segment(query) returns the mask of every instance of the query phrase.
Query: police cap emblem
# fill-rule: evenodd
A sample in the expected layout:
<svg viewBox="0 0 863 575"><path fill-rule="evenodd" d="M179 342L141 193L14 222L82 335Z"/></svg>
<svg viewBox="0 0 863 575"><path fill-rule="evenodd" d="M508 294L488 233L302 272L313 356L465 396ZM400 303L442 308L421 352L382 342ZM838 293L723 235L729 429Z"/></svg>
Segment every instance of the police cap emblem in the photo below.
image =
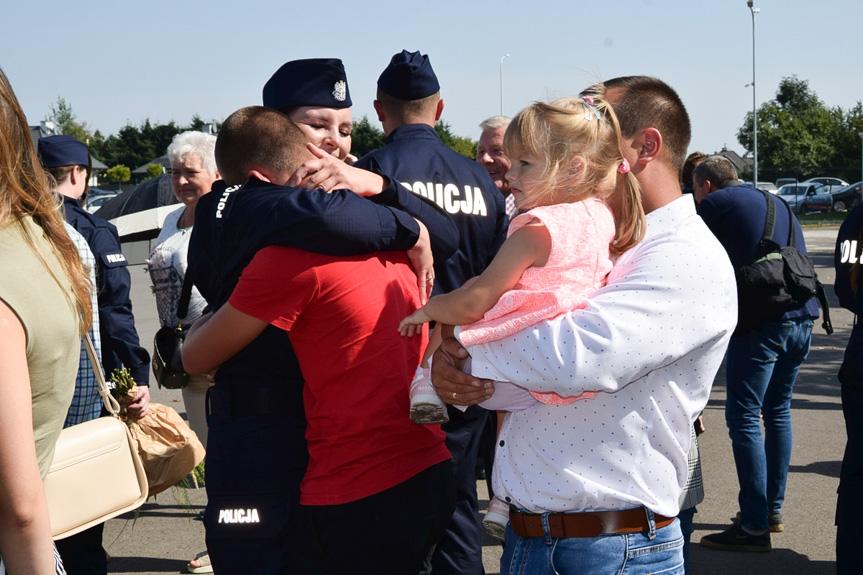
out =
<svg viewBox="0 0 863 575"><path fill-rule="evenodd" d="M345 81L339 80L334 84L334 88L332 94L335 99L340 102L344 102L346 98L347 87Z"/></svg>

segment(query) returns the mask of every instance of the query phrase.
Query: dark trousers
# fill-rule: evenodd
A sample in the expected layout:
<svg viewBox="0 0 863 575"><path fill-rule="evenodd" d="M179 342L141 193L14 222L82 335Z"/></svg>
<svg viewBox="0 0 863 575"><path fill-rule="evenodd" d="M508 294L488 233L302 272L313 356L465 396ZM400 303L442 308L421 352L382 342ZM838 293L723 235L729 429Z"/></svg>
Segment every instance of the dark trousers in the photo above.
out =
<svg viewBox="0 0 863 575"><path fill-rule="evenodd" d="M455 502L455 489L451 461L446 461L432 466L404 482L382 492L350 503L330 506L301 506L303 523L312 539L314 574L321 575L415 575L422 571L424 562L435 543L441 538L452 514Z"/></svg>
<svg viewBox="0 0 863 575"><path fill-rule="evenodd" d="M204 517L207 549L215 572L221 575L272 575L314 573L306 569L304 533L299 524L299 484L305 472L308 457L305 439L305 420L300 417L261 415L233 419L211 414L209 420L209 433L206 475L208 502Z"/></svg>
<svg viewBox="0 0 863 575"><path fill-rule="evenodd" d="M456 487L456 507L444 536L438 544L431 558L432 573L436 575L480 575L484 573L482 561L481 525L478 516L478 501L476 489L476 469L483 432L490 417L489 411L477 406L471 406L464 413L448 405L450 421L442 426L446 434L446 444L452 456Z"/></svg>
<svg viewBox="0 0 863 575"><path fill-rule="evenodd" d="M838 575L863 575L863 526L860 521L860 517L863 513L863 326L855 325L850 338L839 374L841 385L841 393L847 440L840 476L836 517L837 532L836 549L836 566Z"/></svg>
<svg viewBox="0 0 863 575"><path fill-rule="evenodd" d="M56 541L56 546L59 552L68 575L107 575L107 563L106 552L102 545L102 541L104 524L100 524L78 534Z"/></svg>

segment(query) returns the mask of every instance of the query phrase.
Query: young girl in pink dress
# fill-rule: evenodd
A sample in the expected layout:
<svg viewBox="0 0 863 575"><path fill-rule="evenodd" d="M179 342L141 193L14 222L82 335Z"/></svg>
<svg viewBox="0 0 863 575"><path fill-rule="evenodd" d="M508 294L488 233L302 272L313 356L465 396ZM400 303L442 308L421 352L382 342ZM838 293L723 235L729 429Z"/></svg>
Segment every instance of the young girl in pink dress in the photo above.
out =
<svg viewBox="0 0 863 575"><path fill-rule="evenodd" d="M639 196L638 184L622 154L619 124L610 106L602 98L562 98L550 103L536 103L522 110L509 125L504 140L504 149L513 164L505 176L521 214L511 221L508 238L485 272L458 290L431 298L427 304L400 322L401 335L413 335L424 322L432 321L457 326L456 335L464 347L501 339L541 322L585 306L587 296L602 286L612 266L611 257L619 255L637 243L644 233L644 215ZM521 410L536 402L561 405L595 397L597 392L587 391L576 397L526 390L514 384L496 383L494 396L484 406L492 409ZM426 414L445 413L440 399L418 369L418 379L411 385L412 413ZM487 519L497 509L505 526L507 507L501 500L492 500L485 524L492 531ZM429 422L429 418L416 417L414 421Z"/></svg>

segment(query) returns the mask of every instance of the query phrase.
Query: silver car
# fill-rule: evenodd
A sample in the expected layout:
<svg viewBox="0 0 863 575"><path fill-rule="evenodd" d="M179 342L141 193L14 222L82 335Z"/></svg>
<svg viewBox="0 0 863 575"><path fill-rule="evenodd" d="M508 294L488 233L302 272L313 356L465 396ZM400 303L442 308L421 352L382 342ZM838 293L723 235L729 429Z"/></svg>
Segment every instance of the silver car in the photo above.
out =
<svg viewBox="0 0 863 575"><path fill-rule="evenodd" d="M806 200L813 200L813 204L816 202L821 202L823 198L832 208L832 197L827 186L819 183L799 183L795 184L788 184L779 188L778 195L788 203L795 214L803 214L807 212L808 208L805 203Z"/></svg>

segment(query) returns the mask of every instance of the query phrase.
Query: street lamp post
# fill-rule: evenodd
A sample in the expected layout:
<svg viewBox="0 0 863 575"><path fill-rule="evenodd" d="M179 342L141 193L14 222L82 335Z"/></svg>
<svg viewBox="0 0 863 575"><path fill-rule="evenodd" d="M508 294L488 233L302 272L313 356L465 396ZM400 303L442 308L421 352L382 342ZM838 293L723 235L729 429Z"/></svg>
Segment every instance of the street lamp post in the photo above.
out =
<svg viewBox="0 0 863 575"><path fill-rule="evenodd" d="M503 115L503 77L502 68L503 62L505 58L510 56L510 54L506 54L500 58L500 115Z"/></svg>
<svg viewBox="0 0 863 575"><path fill-rule="evenodd" d="M750 9L752 17L752 77L753 113L753 186L758 187L758 155L757 132L756 73L756 36L755 32L756 16L761 10L753 6L753 0L747 0L747 4Z"/></svg>

